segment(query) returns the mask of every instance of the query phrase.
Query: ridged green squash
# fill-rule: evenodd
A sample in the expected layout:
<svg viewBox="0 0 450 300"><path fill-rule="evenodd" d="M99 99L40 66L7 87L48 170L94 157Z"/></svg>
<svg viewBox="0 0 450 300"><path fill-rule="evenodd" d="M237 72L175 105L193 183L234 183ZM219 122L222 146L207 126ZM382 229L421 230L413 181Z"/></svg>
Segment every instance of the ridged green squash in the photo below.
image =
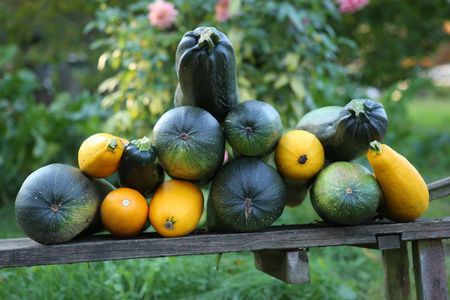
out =
<svg viewBox="0 0 450 300"><path fill-rule="evenodd" d="M152 136L152 143L160 163L166 172L171 178L188 180L195 182L204 182L210 180L215 172L220 168L224 161L225 145L225 138L221 127L217 120L209 113L205 110L198 107L190 106L183 106L171 109L164 113L154 126Z"/></svg>
<svg viewBox="0 0 450 300"><path fill-rule="evenodd" d="M140 138L142 139L132 141L125 147L121 158L117 175L120 186L134 189L140 192L142 195L147 196L153 192L164 180L164 171L160 164L156 160L157 157L155 149L150 143L150 140L146 137Z"/></svg>
<svg viewBox="0 0 450 300"><path fill-rule="evenodd" d="M286 188L283 179L275 169L257 157L240 156L229 161L216 173L211 186L210 194L212 206L216 214L218 222L223 224L228 228L232 229L239 232L251 232L260 231L268 227L282 215L286 202Z"/></svg>
<svg viewBox="0 0 450 300"><path fill-rule="evenodd" d="M381 195L381 190L375 177L363 166L354 162L345 162L341 161L332 163L319 172L310 189L310 197L313 207L319 216L326 222L339 225L357 225L369 219L374 216L380 203Z"/></svg>
<svg viewBox="0 0 450 300"><path fill-rule="evenodd" d="M359 153L366 153L371 142L375 140L381 142L386 134L389 124L387 115L382 104L368 99L353 99L340 111L339 122L336 128L336 135L343 141L354 140L358 143L360 151Z"/></svg>
<svg viewBox="0 0 450 300"><path fill-rule="evenodd" d="M270 104L256 100L247 100L236 105L228 114L223 124L223 128L226 140L233 149L242 155L251 156L266 156L273 151L276 145L282 136L283 132L282 122L279 113Z"/></svg>
<svg viewBox="0 0 450 300"><path fill-rule="evenodd" d="M369 99L353 99L345 107L339 106L329 106L323 107L310 111L301 118L295 128L313 133L321 142L325 152L325 157L329 162L340 161L351 161L360 157L366 153L369 147L369 143L374 140L381 141L385 135L388 127L388 121L387 116L382 104L376 102Z"/></svg>
<svg viewBox="0 0 450 300"><path fill-rule="evenodd" d="M113 186L103 179L94 179L85 174L79 169L72 166L61 164L51 164L38 169L30 174L22 184L15 201L15 215L18 223L23 232L30 238L41 244L58 244L67 242L86 231L90 233L102 229L99 211L102 202L107 193L113 190Z"/></svg>
<svg viewBox="0 0 450 300"><path fill-rule="evenodd" d="M211 113L221 124L230 110L239 102L237 78L236 55L234 49L225 34L212 27L199 27L192 31L185 33L177 48L176 55L176 69L178 80L178 85L175 93L174 102L175 107L190 105L199 107L204 109Z"/></svg>

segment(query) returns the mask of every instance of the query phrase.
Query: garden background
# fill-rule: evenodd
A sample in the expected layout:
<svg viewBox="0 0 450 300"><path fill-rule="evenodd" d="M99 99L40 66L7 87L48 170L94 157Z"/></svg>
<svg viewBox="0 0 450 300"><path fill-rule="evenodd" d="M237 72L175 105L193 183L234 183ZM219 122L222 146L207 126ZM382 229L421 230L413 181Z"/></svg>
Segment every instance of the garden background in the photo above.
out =
<svg viewBox="0 0 450 300"><path fill-rule="evenodd" d="M76 166L79 145L90 135L99 132L109 132L132 140L151 135L152 127L163 113L173 107L173 97L177 81L175 69L175 50L184 33L200 26L213 26L227 35L237 54L239 92L241 101L255 99L269 103L279 111L286 131L294 128L301 116L311 109L328 105L344 105L354 98L369 98L383 103L390 122L385 142L409 159L423 176L427 183L450 176L450 2L446 0L427 1L373 0L299 0L283 1L225 0L218 1L180 0L171 1L41 0L29 1L3 0L0 4L0 140L0 238L23 237L14 217L14 199L23 180L33 171L49 163L58 162ZM251 252L223 254L219 264L215 255L106 262L0 270L0 296L4 299L22 299L32 295L44 299L70 298L85 299L280 299L384 299L381 257L379 251L347 247L310 249L311 283L299 286L285 284L255 269ZM300 207L286 209L277 224L309 223L320 219L306 200ZM450 216L450 198L432 201L424 217ZM362 158L359 162L368 166ZM447 274L450 270L447 259Z"/></svg>

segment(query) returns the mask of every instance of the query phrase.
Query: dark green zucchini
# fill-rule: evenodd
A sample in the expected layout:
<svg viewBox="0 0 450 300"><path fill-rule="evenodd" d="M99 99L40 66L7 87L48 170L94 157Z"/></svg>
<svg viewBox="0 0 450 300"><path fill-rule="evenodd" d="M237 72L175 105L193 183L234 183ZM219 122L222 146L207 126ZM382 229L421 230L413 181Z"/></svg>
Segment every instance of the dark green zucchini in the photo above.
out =
<svg viewBox="0 0 450 300"><path fill-rule="evenodd" d="M349 102L340 113L338 126L336 127L337 136L344 141L353 140L357 141L361 146L361 151L366 152L369 146L370 142L376 140L380 142L383 140L388 128L388 118L386 113L382 104L368 99L356 99Z"/></svg>
<svg viewBox="0 0 450 300"><path fill-rule="evenodd" d="M366 153L369 147L369 143L374 140L382 140L386 133L388 125L388 119L383 107L381 104L368 99L356 99L349 102L345 107L337 106L330 106L319 108L309 112L303 116L297 124L296 129L305 130L314 134L321 142L324 148L326 160L330 162L339 161L351 161L360 157Z"/></svg>
<svg viewBox="0 0 450 300"><path fill-rule="evenodd" d="M236 54L232 45L224 34L213 27L199 27L192 31L186 32L178 46L176 53L176 69L178 80L178 85L175 94L174 102L175 107L184 106L196 106L204 109L211 113L221 124L230 110L239 102L237 82Z"/></svg>
<svg viewBox="0 0 450 300"><path fill-rule="evenodd" d="M142 195L147 196L153 192L164 180L164 169L156 161L157 156L154 147L150 144L150 140L146 137L140 139L131 141L125 148L119 165L118 174L118 178L119 184L123 187L133 188L141 193Z"/></svg>
<svg viewBox="0 0 450 300"><path fill-rule="evenodd" d="M330 161L345 160L352 159L354 155L353 147L347 148L346 145L338 141L336 135L336 129L339 122L341 112L343 108L342 106L326 106L311 111L304 115L296 125L296 130L304 130L313 133L320 141L324 148L326 160Z"/></svg>

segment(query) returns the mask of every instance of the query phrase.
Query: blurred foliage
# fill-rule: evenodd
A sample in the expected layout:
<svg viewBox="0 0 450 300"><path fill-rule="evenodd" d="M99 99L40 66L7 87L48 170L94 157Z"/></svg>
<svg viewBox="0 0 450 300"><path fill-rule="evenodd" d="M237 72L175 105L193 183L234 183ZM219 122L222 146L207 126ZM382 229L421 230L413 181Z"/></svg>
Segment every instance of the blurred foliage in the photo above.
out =
<svg viewBox="0 0 450 300"><path fill-rule="evenodd" d="M364 85L374 86L385 89L397 82L417 75L418 71L432 67L435 63L433 58L439 46L450 41L450 34L444 30L444 23L450 19L450 4L448 0L438 0L434 1L424 0L409 1L395 0L371 0L368 5L353 14L344 14L340 20L330 20L330 24L339 35L353 39L357 45L357 50L353 47L343 47L340 57L341 62L351 68L354 79Z"/></svg>
<svg viewBox="0 0 450 300"><path fill-rule="evenodd" d="M14 200L18 189L26 177L33 171L47 164L55 162L75 165L79 146L88 132L95 133L100 126L101 119L107 117L106 111L100 108L101 99L97 95L93 95L86 91L81 93L78 98L73 99L66 93L60 93L49 106L36 101L34 93L40 86L35 74L27 68L16 68L11 62L15 60L18 52L18 46L0 46L0 137L1 141L0 160L0 184L2 188L0 196L0 201L4 203Z"/></svg>
<svg viewBox="0 0 450 300"><path fill-rule="evenodd" d="M35 0L31 1L19 0L1 0L0 5L0 43L5 45L12 44L18 46L18 58L15 62L17 66L25 67L36 72L40 68L49 66L53 69L52 81L57 93L62 89L60 70L61 64L67 62L89 66L95 66L98 59L99 53L89 49L89 44L98 37L94 34L83 34L83 27L94 18L94 13L98 7L98 1L82 0L69 0L65 1L51 0ZM90 68L87 75L86 70L81 74L76 74L76 79L80 81L82 86L91 90L95 90L102 79L96 76L95 68ZM122 0L112 0L110 5L126 4L132 1Z"/></svg>
<svg viewBox="0 0 450 300"><path fill-rule="evenodd" d="M94 132L106 131L132 139L151 134L152 128L160 116L173 106L173 98L177 81L175 67L175 51L183 34L200 26L213 26L226 34L234 46L237 57L240 100L258 99L271 104L277 109L282 117L285 130L292 129L303 114L313 108L328 105L343 105L353 98L370 98L382 102L391 121L386 141L401 146L405 137L414 136L414 127L406 111L407 104L419 90L427 86L429 82L417 78L418 71L426 66L424 58L430 57L438 42L448 40L442 29L442 22L448 14L449 7L444 0L432 1L420 0L410 3L402 1L372 0L360 10L352 14L341 15L334 0L296 0L282 1L230 0L230 19L221 22L216 19L215 8L218 1L182 0L171 1L179 13L174 24L164 30L149 24L148 5L156 1L80 0L59 1L53 0L19 1L6 0L0 2L0 136L2 143L0 165L4 171L0 176L0 184L5 187L2 198L11 200L26 176L32 171L50 162L76 163L76 152L82 140ZM74 57L79 58L86 68L78 68L73 72L84 91L74 98L61 89L58 67ZM38 93L44 88L36 74L40 66L51 67L55 90L49 102L44 105ZM431 135L426 141L413 143L411 152L430 156L437 144L444 145L449 139ZM381 96L371 93L367 86L382 87ZM421 16L425 11L428 17L424 23ZM399 92L402 100L398 101Z"/></svg>
<svg viewBox="0 0 450 300"><path fill-rule="evenodd" d="M293 128L305 109L312 108L316 105L345 104L349 98L348 92L354 93L355 85L348 81L345 68L337 64L340 45L344 43L352 47L351 40L337 36L334 30L328 23L329 18L340 18L334 2L328 0L316 1L307 0L299 1L244 1L231 1L231 17L228 21L221 23L214 18L214 2L177 0L173 2L180 15L170 29L160 29L150 25L148 17L147 1L138 1L123 8L102 4L96 14L96 19L87 25L84 32L101 31L106 35L93 43L92 47L105 49L99 60L99 69L108 65L116 71L115 75L105 80L100 86L100 92L105 93L104 104L113 108L119 116L114 116L109 128L126 136L132 134L139 136L151 134L151 130L158 117L171 107L177 81L175 67L175 54L177 46L183 34L200 26L213 26L226 34L235 48L238 62L238 82L241 101L252 99L262 100L276 107L283 119L285 126Z"/></svg>

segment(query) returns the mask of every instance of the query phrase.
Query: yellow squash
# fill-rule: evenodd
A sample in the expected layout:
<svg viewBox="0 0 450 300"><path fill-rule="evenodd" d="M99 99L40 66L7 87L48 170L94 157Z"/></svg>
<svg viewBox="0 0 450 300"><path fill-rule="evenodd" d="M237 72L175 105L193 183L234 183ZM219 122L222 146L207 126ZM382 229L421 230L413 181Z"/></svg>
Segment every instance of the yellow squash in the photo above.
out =
<svg viewBox="0 0 450 300"><path fill-rule="evenodd" d="M186 235L193 231L197 225L203 212L203 208L204 200L202 191L194 184L185 180L172 179L162 183L156 190L151 200L149 208L149 220L155 231L165 237L177 237Z"/></svg>
<svg viewBox="0 0 450 300"><path fill-rule="evenodd" d="M88 175L95 178L104 178L110 176L115 173L118 169L124 148L124 143L121 138L107 133L97 133L86 139L80 146L78 154L78 163L81 170Z"/></svg>
<svg viewBox="0 0 450 300"><path fill-rule="evenodd" d="M324 164L325 157L324 153L324 149L318 138L312 133L302 130L292 130L284 135L279 141L275 150L275 163L278 170L284 177L294 180L307 180L315 176L320 171Z"/></svg>
<svg viewBox="0 0 450 300"><path fill-rule="evenodd" d="M394 221L401 222L408 222L413 221L420 217L427 209L429 204L429 192L426 184L422 176L417 170L405 157L398 153L386 144L381 144L377 141L372 141L370 145L367 157L370 164L378 181L383 194L383 200L380 204L380 211L382 215Z"/></svg>

